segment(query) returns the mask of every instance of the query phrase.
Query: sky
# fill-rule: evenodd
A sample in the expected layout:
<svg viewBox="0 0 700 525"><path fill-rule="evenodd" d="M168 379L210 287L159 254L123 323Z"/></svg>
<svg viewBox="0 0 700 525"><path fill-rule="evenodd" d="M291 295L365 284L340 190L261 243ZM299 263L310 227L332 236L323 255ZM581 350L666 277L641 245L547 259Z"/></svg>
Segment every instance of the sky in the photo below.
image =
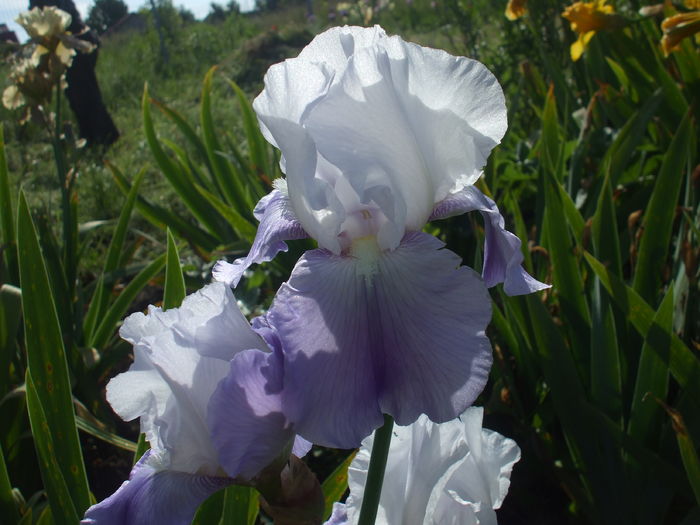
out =
<svg viewBox="0 0 700 525"><path fill-rule="evenodd" d="M27 10L29 0L0 0L0 23L4 23L8 25L11 30L15 31L20 41L26 40L27 36L23 29L13 21L20 12ZM188 10L192 11L197 19L202 19L209 11L209 7L212 0L173 0L174 6L183 6ZM93 1L94 0L73 0L82 16L84 20ZM146 4L149 0L125 0L130 12L136 12L138 9ZM237 0L243 11L251 9L254 5L254 0ZM220 4L225 5L229 0L214 0Z"/></svg>

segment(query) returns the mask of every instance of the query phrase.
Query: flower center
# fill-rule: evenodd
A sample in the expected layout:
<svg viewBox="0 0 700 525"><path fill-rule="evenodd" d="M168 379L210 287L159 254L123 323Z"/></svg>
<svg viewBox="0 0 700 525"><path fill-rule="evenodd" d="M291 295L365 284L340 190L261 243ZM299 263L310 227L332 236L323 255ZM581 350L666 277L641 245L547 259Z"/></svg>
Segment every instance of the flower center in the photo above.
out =
<svg viewBox="0 0 700 525"><path fill-rule="evenodd" d="M357 260L357 264L356 269L358 274L369 280L378 272L378 261L382 251L379 246L375 235L362 237L353 239L349 249L349 255Z"/></svg>
<svg viewBox="0 0 700 525"><path fill-rule="evenodd" d="M379 231L381 226L387 221L382 211L377 208L362 208L347 215L345 220L342 224L339 239L343 252L347 253L353 250L353 246L356 240L364 238L375 237Z"/></svg>

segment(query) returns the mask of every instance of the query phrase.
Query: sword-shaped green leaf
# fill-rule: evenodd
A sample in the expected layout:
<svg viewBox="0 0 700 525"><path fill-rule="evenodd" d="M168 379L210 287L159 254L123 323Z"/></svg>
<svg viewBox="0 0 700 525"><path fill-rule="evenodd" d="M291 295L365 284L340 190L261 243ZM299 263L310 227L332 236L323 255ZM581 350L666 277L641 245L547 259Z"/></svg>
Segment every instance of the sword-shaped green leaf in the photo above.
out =
<svg viewBox="0 0 700 525"><path fill-rule="evenodd" d="M58 474L51 473L52 477L61 475L66 485L74 511L81 515L89 505L89 491L76 426L65 351L53 298L50 293L48 278L35 230L25 198L20 194L17 224L17 236L21 286L28 368L35 388L36 404L32 424L34 431L46 429L46 435L51 437L51 452L59 469Z"/></svg>

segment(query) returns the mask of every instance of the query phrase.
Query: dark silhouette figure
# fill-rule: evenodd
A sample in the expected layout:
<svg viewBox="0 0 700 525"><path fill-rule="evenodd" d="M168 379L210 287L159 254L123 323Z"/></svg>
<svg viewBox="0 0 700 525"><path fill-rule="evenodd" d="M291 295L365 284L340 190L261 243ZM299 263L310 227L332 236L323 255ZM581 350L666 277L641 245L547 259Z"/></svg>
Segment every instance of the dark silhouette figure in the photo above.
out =
<svg viewBox="0 0 700 525"><path fill-rule="evenodd" d="M119 137L119 133L104 104L95 73L95 68L98 55L99 38L92 30L85 31L86 27L81 18L72 0L29 0L29 8L54 6L70 14L72 19L68 31L79 38L95 45L95 50L90 53L78 53L74 56L72 64L66 73L67 86L65 93L78 123L80 136L86 140L89 146L96 145L108 146L114 143Z"/></svg>

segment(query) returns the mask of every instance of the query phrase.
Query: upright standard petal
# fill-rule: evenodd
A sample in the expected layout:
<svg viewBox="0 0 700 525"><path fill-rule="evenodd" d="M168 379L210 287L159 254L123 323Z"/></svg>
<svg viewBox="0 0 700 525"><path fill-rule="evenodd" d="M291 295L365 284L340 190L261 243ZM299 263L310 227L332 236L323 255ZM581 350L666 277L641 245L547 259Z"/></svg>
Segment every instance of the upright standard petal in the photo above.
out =
<svg viewBox="0 0 700 525"><path fill-rule="evenodd" d="M484 219L486 238L484 253L484 263L482 275L488 288L504 282L504 291L510 296L527 294L551 287L549 285L539 282L527 273L522 266L524 258L521 252L521 242L519 238L505 229L505 221L494 201L481 192L476 187L470 186L452 194L436 205L430 217L431 221L458 215L471 211L480 211Z"/></svg>
<svg viewBox="0 0 700 525"><path fill-rule="evenodd" d="M294 425L297 433L315 443L342 448L354 447L383 421L382 413L391 414L399 424L410 424L423 412L436 421L449 421L472 403L485 385L491 363L491 347L483 331L490 318L490 297L480 278L467 267L459 267L460 259L427 233L410 233L395 251L383 252L374 244L358 249L349 257L336 256L324 250L308 251L296 266L288 283L281 288L267 316L269 321L278 331L284 353L284 412Z"/></svg>
<svg viewBox="0 0 700 525"><path fill-rule="evenodd" d="M508 490L510 474L514 464L520 457L520 451L515 442L495 432L482 428L483 408L471 406L460 418L441 424L435 424L423 415L411 426L395 427L389 451L376 524L381 525L496 525L494 509L499 508ZM339 506L334 510L335 520L328 523L358 523L374 438L367 437L348 470L350 494L344 507Z"/></svg>
<svg viewBox="0 0 700 525"><path fill-rule="evenodd" d="M258 203L254 211L255 216L260 222L253 244L247 256L230 263L220 260L215 266L212 273L215 280L236 288L245 270L252 265L272 260L277 253L289 250L284 241L305 238L309 236L303 229L290 205L288 195L279 189L275 189ZM286 190L285 184L282 190Z"/></svg>
<svg viewBox="0 0 700 525"><path fill-rule="evenodd" d="M449 191L473 183L478 177L490 151L502 138L507 124L503 93L495 78L480 62L407 43L397 37L387 37L382 28L333 28L316 37L297 57L271 67L265 78L265 88L254 104L265 137L282 151L282 168L287 176L291 204L304 228L322 247L338 254L348 246L335 237L356 235L357 214L372 216L380 248L395 249L407 231L420 231L435 204L446 197Z"/></svg>
<svg viewBox="0 0 700 525"><path fill-rule="evenodd" d="M129 477L114 494L88 509L81 523L85 525L189 525L199 505L215 492L230 484L232 480L225 477L204 476L163 470L152 452L148 451L133 468Z"/></svg>
<svg viewBox="0 0 700 525"><path fill-rule="evenodd" d="M420 230L427 220L435 203L443 199L455 185L472 184L478 177L490 151L500 140L506 129L506 115L504 97L496 78L479 62L407 43L397 37L390 37L375 46L361 49L350 58L340 81L329 89L328 93L311 108L303 124L309 131L320 154L338 168L354 187L362 202L367 202L366 191L377 186L386 187L395 197L392 209L381 209L387 217L392 217L403 226L393 243L382 248L395 248L405 230Z"/></svg>

